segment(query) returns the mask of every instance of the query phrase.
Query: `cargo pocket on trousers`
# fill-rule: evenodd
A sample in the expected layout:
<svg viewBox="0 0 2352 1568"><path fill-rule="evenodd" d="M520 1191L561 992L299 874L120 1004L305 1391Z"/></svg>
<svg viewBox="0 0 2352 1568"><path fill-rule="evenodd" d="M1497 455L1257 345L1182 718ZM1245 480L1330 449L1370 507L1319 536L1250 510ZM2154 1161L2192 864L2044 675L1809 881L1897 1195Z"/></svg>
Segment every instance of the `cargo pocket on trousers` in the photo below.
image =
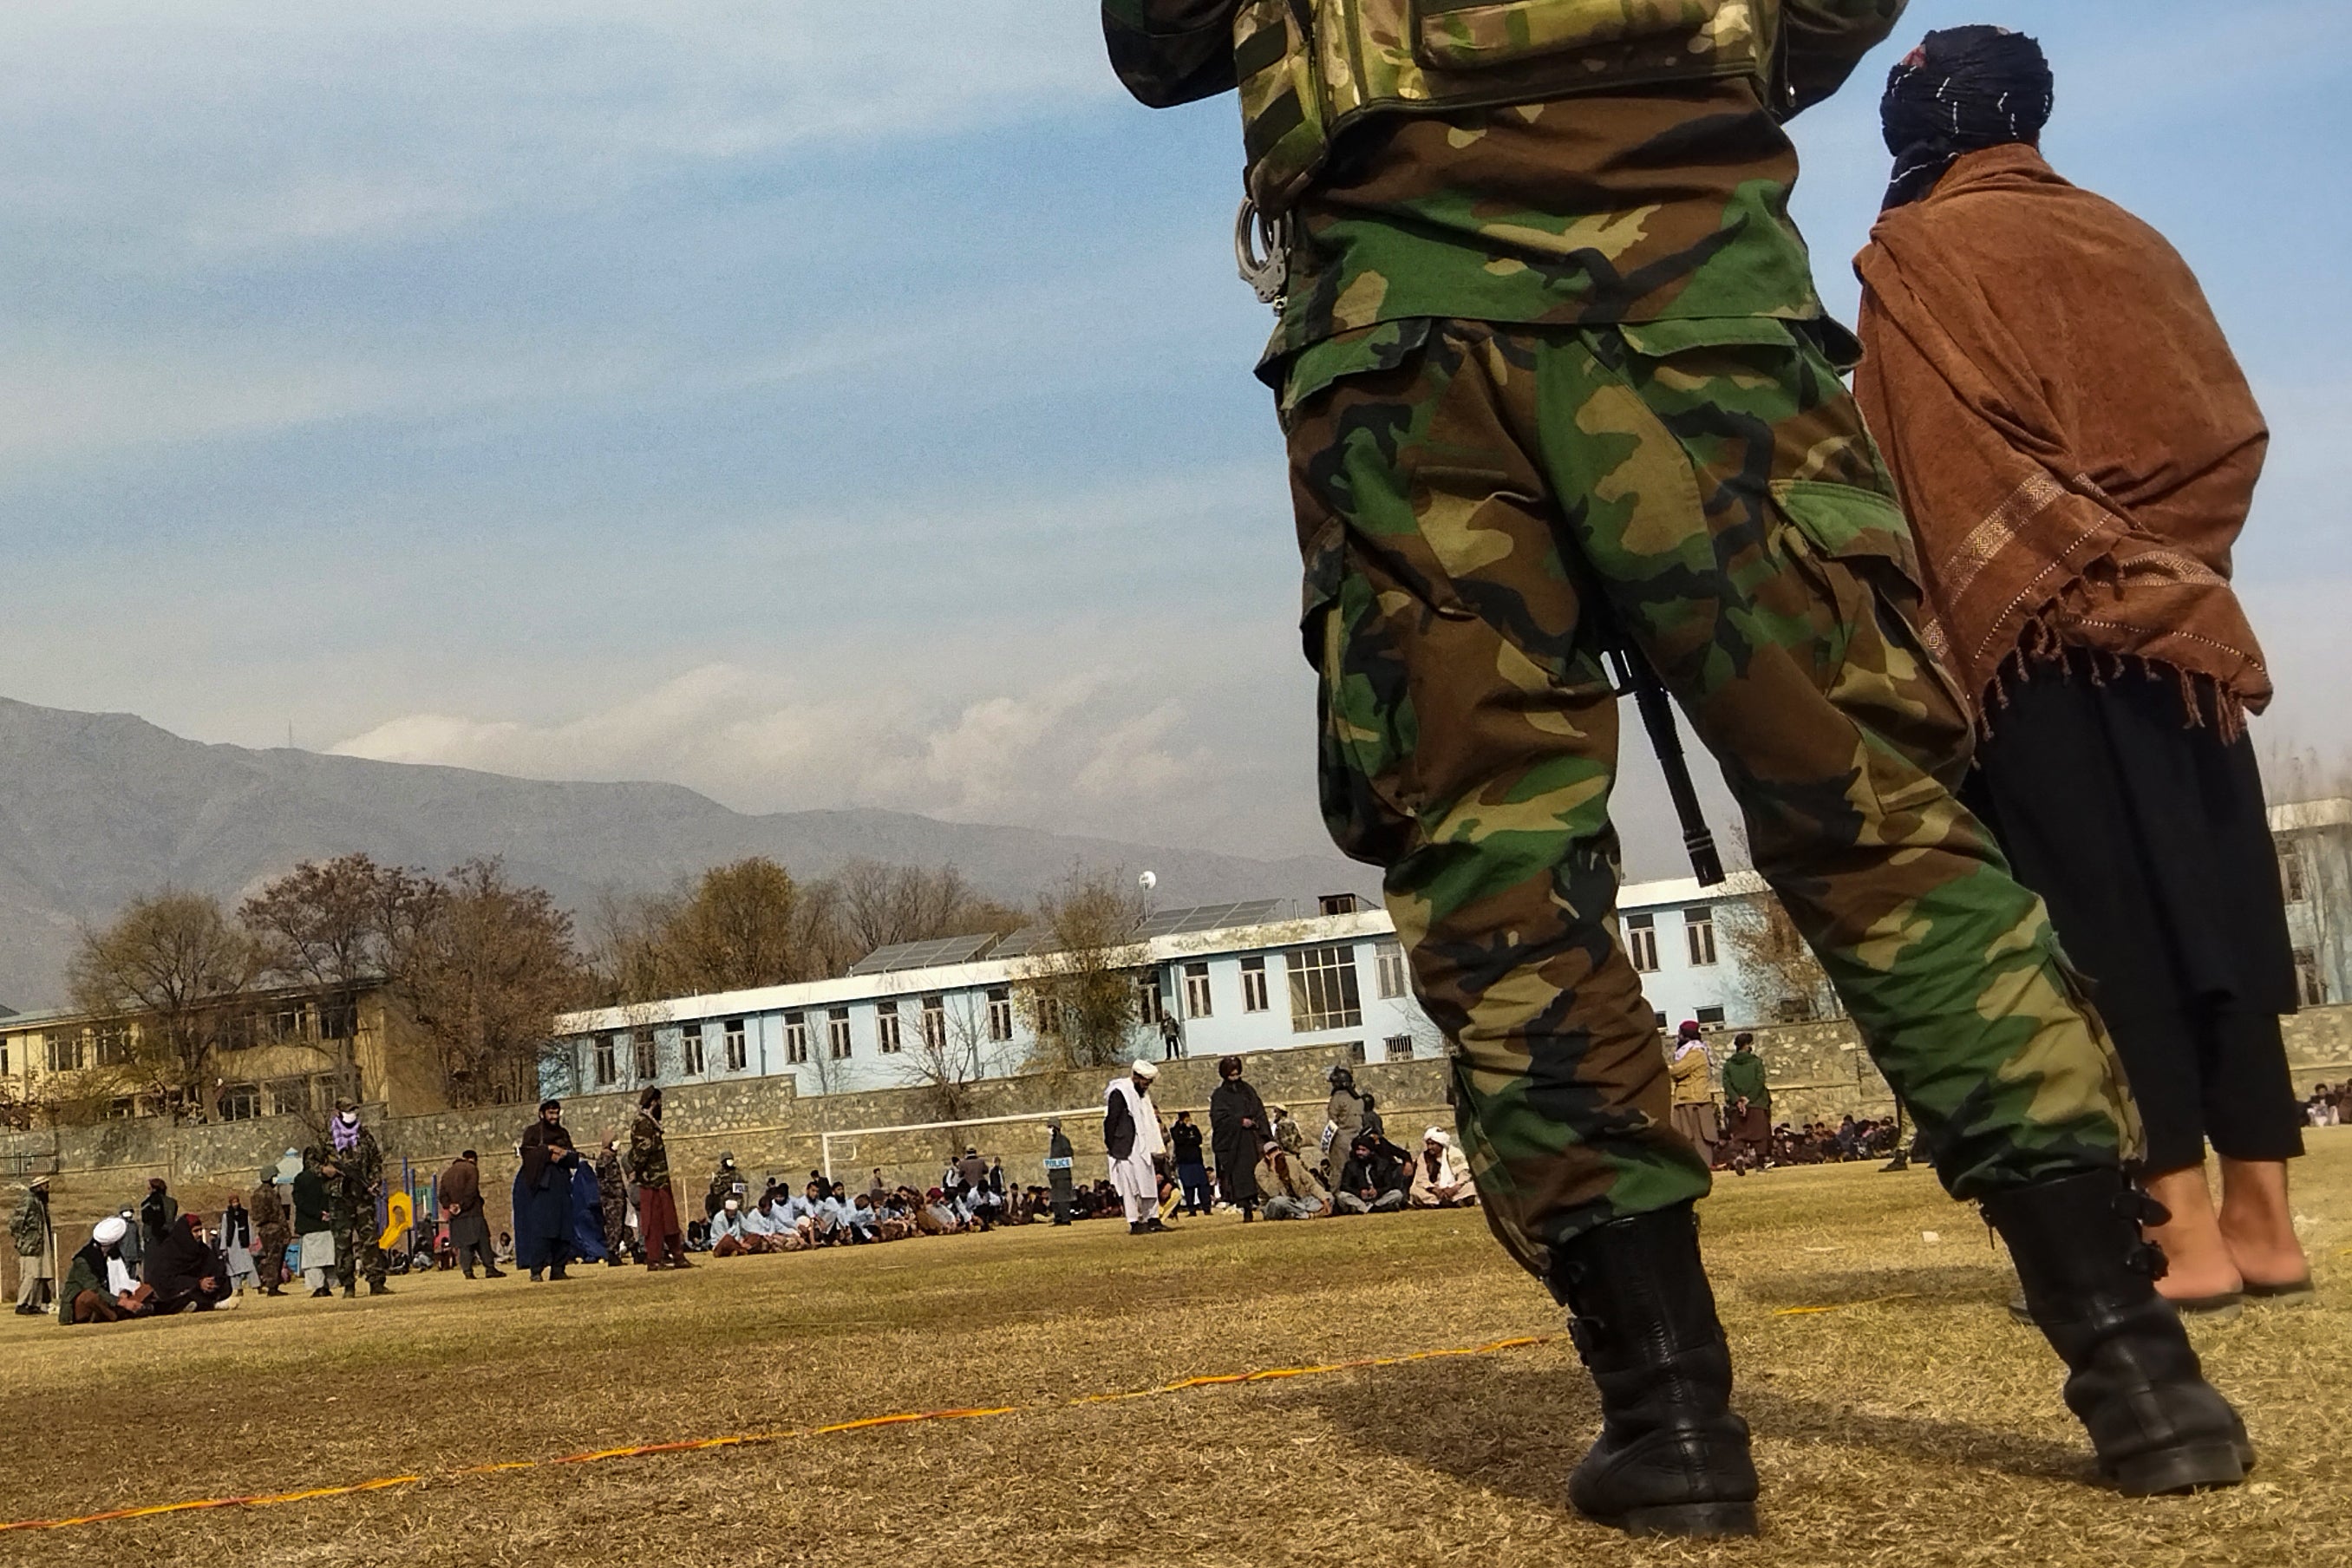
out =
<svg viewBox="0 0 2352 1568"><path fill-rule="evenodd" d="M1402 858L1412 847L1414 818L1400 799L1399 780L1410 749L1412 712L1401 658L1388 649L1371 584L1349 567L1345 524L1331 518L1307 545L1300 632L1303 654L1317 671L1318 794L1321 814L1334 844L1351 858L1386 867Z"/></svg>
<svg viewBox="0 0 2352 1568"><path fill-rule="evenodd" d="M1773 483L1773 501L1788 530L1780 546L1816 581L1835 619L1832 675L1825 692L1838 708L1948 788L1954 787L1970 752L1972 721L1965 695L1920 633L1923 599L1916 548L1901 509L1891 497L1858 487L1814 480L1785 480Z"/></svg>

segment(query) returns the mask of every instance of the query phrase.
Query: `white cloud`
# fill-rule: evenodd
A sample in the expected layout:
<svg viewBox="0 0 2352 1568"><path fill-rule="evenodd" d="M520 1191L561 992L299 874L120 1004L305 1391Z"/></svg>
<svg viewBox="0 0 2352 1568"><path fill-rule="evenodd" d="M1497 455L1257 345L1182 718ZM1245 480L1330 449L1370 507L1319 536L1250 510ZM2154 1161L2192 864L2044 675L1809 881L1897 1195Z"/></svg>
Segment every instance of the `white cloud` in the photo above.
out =
<svg viewBox="0 0 2352 1568"><path fill-rule="evenodd" d="M423 711L393 717L329 748L339 754L554 779L656 778L686 784L742 810L890 807L947 818L1139 837L1181 837L1207 821L1224 821L1223 846L1309 847L1307 780L1270 800L1258 769L1247 763L1219 768L1198 733L1191 699L1218 697L1219 672L1192 665L1165 669L1105 661L1066 675L956 701L880 675L864 689L840 689L726 665L709 665L604 707L545 722ZM1163 695L1172 684L1189 696Z"/></svg>
<svg viewBox="0 0 2352 1568"><path fill-rule="evenodd" d="M83 221L103 229L116 268L128 233L167 256L223 258L447 226L501 209L601 201L686 167L748 164L820 143L888 142L1006 121L1114 93L1090 0L1045 0L980 8L949 0L900 0L883 14L789 0L662 5L624 3L320 5L272 0L161 7L79 0L74 5L16 6L0 13L0 57L10 61L9 92L0 105L0 145L14 152L0 180L0 210Z"/></svg>

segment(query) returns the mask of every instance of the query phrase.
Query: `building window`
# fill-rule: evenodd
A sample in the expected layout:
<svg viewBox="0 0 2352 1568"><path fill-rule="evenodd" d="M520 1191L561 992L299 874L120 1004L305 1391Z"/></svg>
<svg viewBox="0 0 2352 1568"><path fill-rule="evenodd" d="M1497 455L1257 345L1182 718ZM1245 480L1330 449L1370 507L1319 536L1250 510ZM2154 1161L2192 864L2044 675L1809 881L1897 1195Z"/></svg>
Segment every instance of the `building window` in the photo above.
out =
<svg viewBox="0 0 2352 1568"><path fill-rule="evenodd" d="M1366 1045L1362 1040L1348 1042L1345 1047L1352 1062L1359 1065L1366 1063L1368 1059Z"/></svg>
<svg viewBox="0 0 2352 1568"><path fill-rule="evenodd" d="M637 1033L635 1037L634 1066L635 1076L640 1081L655 1079L658 1071L657 1044L651 1031Z"/></svg>
<svg viewBox="0 0 2352 1568"><path fill-rule="evenodd" d="M1354 1026L1361 1024L1360 1000L1353 945L1339 945L1299 950L1287 956L1287 965L1293 1031L1305 1032Z"/></svg>
<svg viewBox="0 0 2352 1568"><path fill-rule="evenodd" d="M2299 844L2292 840L2275 840L2284 901L2293 903L2304 901L2308 896L2305 865Z"/></svg>
<svg viewBox="0 0 2352 1568"><path fill-rule="evenodd" d="M137 1101L131 1097L120 1097L110 1101L105 1114L109 1120L131 1120L138 1114Z"/></svg>
<svg viewBox="0 0 2352 1568"><path fill-rule="evenodd" d="M1063 1023L1061 1000L1057 995L1050 993L1040 993L1036 999L1036 1012L1039 1033L1050 1037L1058 1037L1062 1030Z"/></svg>
<svg viewBox="0 0 2352 1568"><path fill-rule="evenodd" d="M987 992L988 1037L992 1042L1003 1043L1013 1039L1014 1017L1013 1001L1010 987L992 987Z"/></svg>
<svg viewBox="0 0 2352 1568"><path fill-rule="evenodd" d="M1726 1012L1722 1006L1704 1006L1696 1010L1695 1019L1704 1026L1719 1027L1726 1022Z"/></svg>
<svg viewBox="0 0 2352 1568"><path fill-rule="evenodd" d="M2315 952L2311 949L2297 948L2293 952L2299 1005L2322 1005L2327 1002L2326 989L2322 977Z"/></svg>
<svg viewBox="0 0 2352 1568"><path fill-rule="evenodd" d="M1183 971L1183 980L1186 1015L1192 1018L1206 1018L1213 1015L1209 966L1205 962L1186 963Z"/></svg>
<svg viewBox="0 0 2352 1568"><path fill-rule="evenodd" d="M95 1030L95 1059L98 1066L117 1066L129 1064L132 1059L132 1037L129 1027L122 1026L110 1026Z"/></svg>
<svg viewBox="0 0 2352 1568"><path fill-rule="evenodd" d="M1405 958L1401 943L1393 942L1377 943L1375 950L1378 994L1381 999L1400 999L1406 994L1407 979Z"/></svg>
<svg viewBox="0 0 2352 1568"><path fill-rule="evenodd" d="M1653 1016L1657 1027L1663 1030L1668 1026L1668 1016L1664 1011L1655 1011Z"/></svg>
<svg viewBox="0 0 2352 1568"><path fill-rule="evenodd" d="M1138 1016L1144 1025L1157 1025L1165 1014L1165 1000L1160 988L1160 977L1156 972L1138 975Z"/></svg>
<svg viewBox="0 0 2352 1568"><path fill-rule="evenodd" d="M1712 966L1717 963L1714 921L1711 910L1702 909L1685 911L1685 925L1690 963L1696 967Z"/></svg>
<svg viewBox="0 0 2352 1568"><path fill-rule="evenodd" d="M727 1020L724 1026L726 1061L727 1069L731 1072L744 1071L748 1065L748 1051L745 1019L736 1018Z"/></svg>
<svg viewBox="0 0 2352 1568"><path fill-rule="evenodd" d="M53 1072L79 1071L82 1066L79 1037L51 1034L45 1037L48 1070Z"/></svg>
<svg viewBox="0 0 2352 1568"><path fill-rule="evenodd" d="M1387 1037L1384 1042L1384 1059L1390 1061L1401 1061L1412 1059L1414 1054L1412 1038L1408 1035Z"/></svg>
<svg viewBox="0 0 2352 1568"><path fill-rule="evenodd" d="M944 1008L944 998L940 995L929 995L921 998L920 1017L922 1039L926 1049L932 1052L944 1052L948 1044L948 1029Z"/></svg>
<svg viewBox="0 0 2352 1568"><path fill-rule="evenodd" d="M828 1056L833 1060L850 1059L852 1053L849 1009L845 1006L828 1009L827 1019ZM896 1008L893 1003L891 1011L894 1026Z"/></svg>
<svg viewBox="0 0 2352 1568"><path fill-rule="evenodd" d="M610 1034L595 1037L593 1043L593 1068L594 1083L600 1087L611 1087L617 1079L618 1037Z"/></svg>
<svg viewBox="0 0 2352 1568"><path fill-rule="evenodd" d="M1241 965L1243 1001L1244 1013L1265 1012L1269 1009L1268 991L1265 971L1265 961L1262 956L1243 959Z"/></svg>
<svg viewBox="0 0 2352 1568"><path fill-rule="evenodd" d="M680 1040L681 1071L685 1076L699 1076L704 1072L705 1061L703 1026L698 1021L682 1026Z"/></svg>
<svg viewBox="0 0 2352 1568"><path fill-rule="evenodd" d="M329 1040L345 1040L356 1037L358 1031L358 1009L355 1003L347 998L321 1003L319 1013L320 1037Z"/></svg>
<svg viewBox="0 0 2352 1568"><path fill-rule="evenodd" d="M1625 917L1625 944L1633 965L1639 973L1654 973L1660 969L1654 915L1647 913L1636 913Z"/></svg>
<svg viewBox="0 0 2352 1568"><path fill-rule="evenodd" d="M804 1065L809 1061L810 1052L809 1028L805 1016L800 1013L791 1013L784 1016L785 1057L789 1065Z"/></svg>
<svg viewBox="0 0 2352 1568"><path fill-rule="evenodd" d="M898 1054L901 1048L901 1016L899 1004L895 1001L876 1004L876 1029L880 1054Z"/></svg>
<svg viewBox="0 0 2352 1568"><path fill-rule="evenodd" d="M219 1113L223 1121L240 1121L258 1118L262 1113L262 1097L258 1084L246 1083L226 1086L218 1103Z"/></svg>

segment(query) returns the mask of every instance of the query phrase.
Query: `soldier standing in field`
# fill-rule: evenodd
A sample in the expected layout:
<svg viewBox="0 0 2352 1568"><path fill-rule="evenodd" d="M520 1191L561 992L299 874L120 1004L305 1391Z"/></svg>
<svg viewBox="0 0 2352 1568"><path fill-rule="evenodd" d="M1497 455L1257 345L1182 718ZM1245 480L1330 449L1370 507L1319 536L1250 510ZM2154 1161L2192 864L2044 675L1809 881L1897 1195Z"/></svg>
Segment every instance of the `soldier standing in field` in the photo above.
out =
<svg viewBox="0 0 2352 1568"><path fill-rule="evenodd" d="M362 1125L356 1107L348 1100L339 1100L330 1124L328 1140L311 1149L310 1158L320 1169L334 1168L329 1184L335 1249L335 1271L346 1299L356 1296L356 1278L364 1275L371 1296L388 1295L388 1262L378 1242L376 1203L382 1192L383 1155L371 1131Z"/></svg>
<svg viewBox="0 0 2352 1568"><path fill-rule="evenodd" d="M632 1126L626 1170L636 1184L640 1237L648 1270L689 1268L671 1188L671 1174L661 1121L663 1091L656 1085L641 1091L640 1110Z"/></svg>
<svg viewBox="0 0 2352 1568"><path fill-rule="evenodd" d="M1422 1005L1448 1037L1459 1126L1491 1228L1570 1310L1578 1349L1600 1386L1605 1425L1568 1489L1585 1514L1635 1532L1751 1533L1757 1482L1693 1214L1709 1173L1671 1125L1665 1054L1613 922L1620 856L1609 813L1618 726L1603 648L1626 646L1654 668L1725 771L1757 865L1824 964L1885 1076L1913 1110L1954 1196L1980 1201L2021 1264L2058 1281L2043 1321L2105 1475L2134 1495L2238 1480L2252 1450L2156 1291L2126 1168L2142 1136L2110 1042L2065 968L2043 910L1955 796L1971 740L1961 696L1917 636L1918 564L1891 484L1842 380L1854 340L1822 313L1787 204L1798 161L1781 121L1834 91L1903 10L1889 0L1104 0L1110 59L1133 93L1156 107L1240 89L1249 191L1236 248L1281 319L1260 366L1285 428L1305 578L1303 646L1319 676L1321 805L1340 847L1380 867Z"/></svg>
<svg viewBox="0 0 2352 1568"><path fill-rule="evenodd" d="M627 1216L628 1203L626 1183L614 1139L606 1137L596 1157L593 1167L599 1187L600 1207L609 1267L625 1267L629 1258Z"/></svg>

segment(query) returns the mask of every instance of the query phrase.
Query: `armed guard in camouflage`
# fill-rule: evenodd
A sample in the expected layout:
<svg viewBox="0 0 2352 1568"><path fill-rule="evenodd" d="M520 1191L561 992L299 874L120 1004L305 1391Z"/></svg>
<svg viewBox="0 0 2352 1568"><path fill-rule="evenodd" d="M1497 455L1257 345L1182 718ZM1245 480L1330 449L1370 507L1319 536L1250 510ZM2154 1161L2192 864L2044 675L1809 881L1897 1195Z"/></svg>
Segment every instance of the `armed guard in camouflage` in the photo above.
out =
<svg viewBox="0 0 2352 1568"><path fill-rule="evenodd" d="M356 1296L356 1277L364 1275L371 1295L387 1295L388 1259L378 1243L377 1199L382 1192L383 1154L371 1131L361 1124L356 1108L349 1100L339 1100L328 1138L312 1147L305 1157L321 1170L331 1164L336 1173L331 1182L331 1215L336 1251L335 1270L345 1298Z"/></svg>
<svg viewBox="0 0 2352 1568"><path fill-rule="evenodd" d="M2156 1300L2126 1168L2140 1134L2112 1047L2062 957L2042 909L1954 795L1972 735L1958 693L1918 637L1918 567L1894 489L1842 380L1854 341L1823 314L1788 205L1797 158L1781 122L1835 90L1899 16L1905 0L1103 0L1111 63L1139 100L1164 106L1239 88L1249 168L1236 250L1280 320L1258 370L1278 401L1305 570L1303 646L1320 676L1320 798L1339 846L1380 867L1421 1002L1447 1036L1463 1140L1494 1232L1570 1310L1576 1343L1601 1388L1605 1428L1569 1487L1580 1510L1633 1531L1752 1532L1756 1482L1693 1215L1709 1173L1671 1127L1665 1056L1614 922L1620 854L1608 810L1619 740L1603 647L1628 641L1660 672L1739 802L1755 862L1815 950L1957 1197L1982 1200L2029 1277L2065 1303L2044 1328L2075 1373L2066 1390L2110 1477L2134 1493L2234 1479L2247 1457L2233 1416Z"/></svg>

